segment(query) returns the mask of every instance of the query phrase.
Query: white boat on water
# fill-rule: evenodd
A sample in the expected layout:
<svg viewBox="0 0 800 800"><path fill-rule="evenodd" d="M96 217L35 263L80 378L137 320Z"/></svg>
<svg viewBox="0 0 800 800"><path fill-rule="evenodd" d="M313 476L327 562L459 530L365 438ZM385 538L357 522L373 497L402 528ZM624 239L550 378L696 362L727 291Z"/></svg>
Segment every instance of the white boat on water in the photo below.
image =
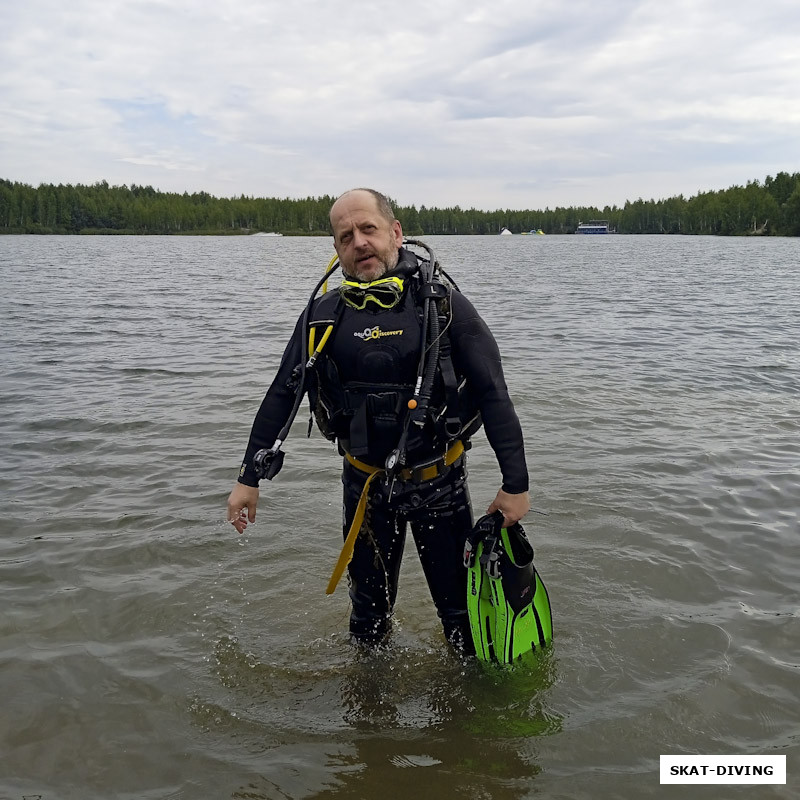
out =
<svg viewBox="0 0 800 800"><path fill-rule="evenodd" d="M281 233L271 232L258 232L251 235L261 237L279 237L283 235Z"/></svg>
<svg viewBox="0 0 800 800"><path fill-rule="evenodd" d="M605 234L614 233L615 231L610 229L610 224L608 221L598 220L593 220L586 223L580 222L576 231L579 234Z"/></svg>
<svg viewBox="0 0 800 800"><path fill-rule="evenodd" d="M500 231L499 235L513 235L511 231L506 227L503 227Z"/></svg>

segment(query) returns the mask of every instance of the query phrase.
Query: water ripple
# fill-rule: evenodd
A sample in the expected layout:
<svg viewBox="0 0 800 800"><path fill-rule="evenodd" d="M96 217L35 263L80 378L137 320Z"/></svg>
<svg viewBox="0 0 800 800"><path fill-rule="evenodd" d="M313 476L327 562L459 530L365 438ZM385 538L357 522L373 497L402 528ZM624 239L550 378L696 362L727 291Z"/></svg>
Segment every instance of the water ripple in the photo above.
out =
<svg viewBox="0 0 800 800"><path fill-rule="evenodd" d="M323 590L340 545L340 487L335 449L319 437L304 439L306 419L297 420L280 480L264 488L257 524L237 538L225 521L224 499L236 473L253 415L312 285L331 255L330 239L3 237L0 245L2 348L0 355L0 493L0 592L4 649L0 665L8 699L0 737L13 769L0 794L62 796L64 785L80 787L80 798L193 796L248 797L370 796L395 785L441 797L656 797L659 753L787 752L795 774L800 752L797 707L800 566L795 548L800 512L800 319L796 311L796 241L673 237L431 237L439 257L488 322L500 344L510 390L525 431L534 506L547 513L526 519L555 609L556 645L536 670L499 671L457 659L444 646L418 564L410 552L403 567L395 640L384 652L358 655L347 645L348 600L344 586L328 599ZM470 455L472 493L478 510L494 497L499 472L480 435ZM786 787L772 787L763 797L789 797Z"/></svg>

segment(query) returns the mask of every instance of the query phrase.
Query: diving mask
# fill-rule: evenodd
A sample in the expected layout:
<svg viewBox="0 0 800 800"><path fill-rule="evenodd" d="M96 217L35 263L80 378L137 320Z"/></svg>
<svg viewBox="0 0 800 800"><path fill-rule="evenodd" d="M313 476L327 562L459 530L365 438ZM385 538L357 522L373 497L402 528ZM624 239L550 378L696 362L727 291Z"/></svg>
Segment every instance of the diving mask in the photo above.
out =
<svg viewBox="0 0 800 800"><path fill-rule="evenodd" d="M344 280L339 288L340 297L350 306L358 310L363 310L369 301L384 309L393 308L401 299L404 288L404 280L395 276L364 283Z"/></svg>

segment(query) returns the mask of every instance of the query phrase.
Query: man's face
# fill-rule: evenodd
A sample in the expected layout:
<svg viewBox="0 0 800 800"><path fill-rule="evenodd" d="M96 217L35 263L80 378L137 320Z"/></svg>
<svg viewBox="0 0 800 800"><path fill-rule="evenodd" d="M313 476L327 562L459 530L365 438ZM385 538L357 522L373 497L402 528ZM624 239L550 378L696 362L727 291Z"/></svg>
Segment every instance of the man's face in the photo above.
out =
<svg viewBox="0 0 800 800"><path fill-rule="evenodd" d="M397 265L398 249L402 243L402 230L399 221L389 222L378 210L375 198L367 192L353 191L339 198L331 208L330 217L334 235L334 244L343 271L349 278L362 282L375 281Z"/></svg>

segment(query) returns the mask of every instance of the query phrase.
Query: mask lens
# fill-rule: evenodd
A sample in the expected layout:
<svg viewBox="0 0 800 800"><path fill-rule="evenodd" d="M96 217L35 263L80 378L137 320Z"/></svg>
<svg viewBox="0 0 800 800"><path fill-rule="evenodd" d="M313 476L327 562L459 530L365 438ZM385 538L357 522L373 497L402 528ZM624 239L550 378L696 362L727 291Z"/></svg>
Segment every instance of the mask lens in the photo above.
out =
<svg viewBox="0 0 800 800"><path fill-rule="evenodd" d="M348 281L343 282L339 290L341 296L347 304L358 310L363 310L370 301L381 308L388 309L394 307L400 300L403 290L403 281L395 276L368 283L359 283Z"/></svg>

